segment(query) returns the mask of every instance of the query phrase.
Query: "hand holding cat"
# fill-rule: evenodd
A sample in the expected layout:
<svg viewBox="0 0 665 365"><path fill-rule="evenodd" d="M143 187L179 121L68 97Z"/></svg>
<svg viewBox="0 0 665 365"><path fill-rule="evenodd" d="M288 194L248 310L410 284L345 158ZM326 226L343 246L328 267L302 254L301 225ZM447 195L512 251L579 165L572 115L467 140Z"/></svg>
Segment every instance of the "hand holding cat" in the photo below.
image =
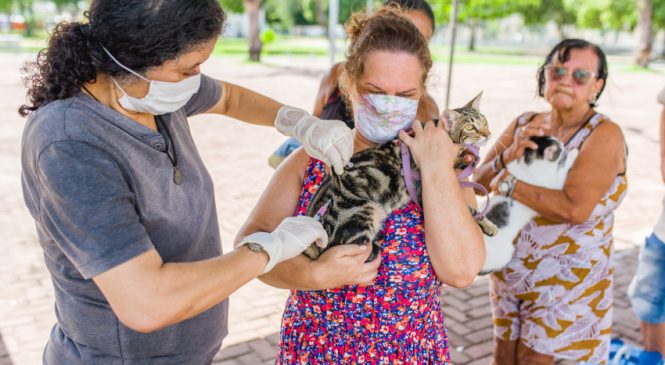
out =
<svg viewBox="0 0 665 365"><path fill-rule="evenodd" d="M314 266L313 270L316 283L316 287L324 289L340 287L346 285L365 285L372 284L377 275L381 259L380 255L371 262L365 263L371 252L371 244L362 245L350 244L334 246L323 252L317 260L310 263Z"/></svg>
<svg viewBox="0 0 665 365"><path fill-rule="evenodd" d="M520 131L513 140L513 142L506 150L502 152L503 156L503 162L506 164L523 156L526 149L537 149L538 145L529 139L533 136L540 136L547 135L550 129L550 125L543 120L536 120L523 126L518 126Z"/></svg>
<svg viewBox="0 0 665 365"><path fill-rule="evenodd" d="M401 141L409 147L412 157L421 170L427 170L430 168L438 169L442 167L451 169L460 150L460 146L452 142L444 127L445 123L439 123L436 125L432 122L425 122L424 127L420 121L415 121L412 125L414 136L412 137L402 130L399 135Z"/></svg>

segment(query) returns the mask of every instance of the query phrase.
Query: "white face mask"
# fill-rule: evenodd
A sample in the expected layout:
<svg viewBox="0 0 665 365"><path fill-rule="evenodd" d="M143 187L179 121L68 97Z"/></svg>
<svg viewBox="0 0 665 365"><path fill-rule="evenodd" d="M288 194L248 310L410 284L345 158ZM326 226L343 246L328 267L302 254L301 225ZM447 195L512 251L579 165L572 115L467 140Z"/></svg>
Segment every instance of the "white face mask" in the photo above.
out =
<svg viewBox="0 0 665 365"><path fill-rule="evenodd" d="M201 78L200 74L189 77L178 82L169 82L153 80L148 79L120 63L107 49L103 47L104 51L108 54L113 61L126 70L146 81L150 83L148 92L143 98L136 98L129 95L119 85L113 77L112 79L115 84L124 94L119 100L120 105L125 109L137 112L148 113L155 115L160 115L173 112L183 107L195 93L199 90Z"/></svg>
<svg viewBox="0 0 665 365"><path fill-rule="evenodd" d="M354 101L353 103L354 119L355 125L362 135L370 141L376 143L385 143L396 138L400 130L409 127L415 119L418 107L418 99L413 99L397 96L377 94L369 94L363 97L364 102Z"/></svg>

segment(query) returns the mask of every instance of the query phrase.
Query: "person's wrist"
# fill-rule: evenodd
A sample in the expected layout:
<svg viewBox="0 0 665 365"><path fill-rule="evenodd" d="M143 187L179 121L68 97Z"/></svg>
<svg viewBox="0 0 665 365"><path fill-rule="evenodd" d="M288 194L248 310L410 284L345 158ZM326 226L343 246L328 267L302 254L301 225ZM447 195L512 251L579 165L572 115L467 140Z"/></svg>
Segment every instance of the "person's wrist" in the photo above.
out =
<svg viewBox="0 0 665 365"><path fill-rule="evenodd" d="M442 161L437 161L433 160L428 162L423 162L419 167L421 178L424 180L435 178L433 179L443 179L452 178L456 180L457 176L454 166L454 162L452 161L449 163Z"/></svg>
<svg viewBox="0 0 665 365"><path fill-rule="evenodd" d="M264 273L269 271L280 261L283 254L283 246L278 236L268 232L255 232L244 238L239 244L239 246L244 246L249 250L257 254L264 252L268 258L268 262L264 269Z"/></svg>
<svg viewBox="0 0 665 365"><path fill-rule="evenodd" d="M302 109L293 107L287 105L283 105L278 111L274 124L277 131L287 136L294 137L300 140L298 135L302 126L302 120L311 115L308 112Z"/></svg>
<svg viewBox="0 0 665 365"><path fill-rule="evenodd" d="M505 197L512 198L513 193L517 182L517 180L513 175L507 174L498 184L497 189L499 193L500 194Z"/></svg>
<svg viewBox="0 0 665 365"><path fill-rule="evenodd" d="M498 174L501 170L502 168L500 165L500 155L496 155L492 160L490 164L490 167L492 171L494 174Z"/></svg>
<svg viewBox="0 0 665 365"><path fill-rule="evenodd" d="M511 160L507 160L507 158L504 154L508 151L506 150L499 152L499 165L501 169L505 169L507 165Z"/></svg>
<svg viewBox="0 0 665 365"><path fill-rule="evenodd" d="M252 242L246 242L239 248L251 253L252 257L262 261L261 269L261 273L265 273L265 270L268 265L270 261L270 256L268 252L260 245L256 243ZM259 250L256 246L260 247Z"/></svg>

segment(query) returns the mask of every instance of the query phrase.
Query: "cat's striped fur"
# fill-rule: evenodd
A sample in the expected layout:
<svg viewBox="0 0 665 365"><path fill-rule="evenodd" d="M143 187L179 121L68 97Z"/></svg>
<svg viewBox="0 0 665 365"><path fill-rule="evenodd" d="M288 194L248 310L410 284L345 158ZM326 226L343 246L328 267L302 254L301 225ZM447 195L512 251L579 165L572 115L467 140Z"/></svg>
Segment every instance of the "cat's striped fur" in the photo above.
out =
<svg viewBox="0 0 665 365"><path fill-rule="evenodd" d="M322 215L321 222L329 237L328 247L344 244L373 242L373 248L369 262L377 256L381 249L376 243L384 219L394 210L408 203L410 199L401 170L402 163L399 144L396 140L365 150L354 155L342 175L332 174L326 178L310 202L307 213L313 217L325 203L329 202L326 214ZM489 138L489 131L485 117L478 110L479 95L462 108L444 111L448 124L447 129L452 140L457 143L480 144ZM484 217L479 223L485 233L490 235L496 232L496 227ZM303 253L312 259L316 259L324 251L313 244ZM463 156L459 155L454 167L465 168ZM420 184L416 184L417 195L421 197ZM415 163L411 160L412 169L417 170ZM475 215L475 208L469 207L471 213Z"/></svg>

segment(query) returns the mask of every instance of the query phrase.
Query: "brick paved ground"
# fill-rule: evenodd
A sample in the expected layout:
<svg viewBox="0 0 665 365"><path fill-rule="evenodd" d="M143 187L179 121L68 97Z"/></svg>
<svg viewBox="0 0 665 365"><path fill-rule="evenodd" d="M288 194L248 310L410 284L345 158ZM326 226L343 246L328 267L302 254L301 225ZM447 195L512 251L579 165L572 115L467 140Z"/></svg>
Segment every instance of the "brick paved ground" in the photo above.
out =
<svg viewBox="0 0 665 365"><path fill-rule="evenodd" d="M17 71L25 56L0 53L0 213L0 365L27 365L39 363L42 350L54 321L52 284L44 266L31 219L23 204L20 188L19 144L23 121L14 110L22 102L24 93ZM618 211L615 231L617 238L615 332L630 341L639 342L639 329L625 296L625 289L634 271L637 248L657 216L661 197L665 192L658 173L658 106L654 100L659 88L665 84L662 72L629 72L625 66L611 61L611 78L599 109L610 115L622 125L631 150L629 165L630 190L627 199ZM267 167L266 157L284 138L270 129L244 125L220 117L204 116L192 119L192 129L200 151L216 183L216 194L224 249L229 250L235 234L273 172ZM255 280L235 293L231 299L229 335L214 364L272 364L275 352L280 316L287 292L269 287ZM532 80L537 66L458 65L455 70L453 105L460 105L481 89L485 90L481 106L496 134L521 111L542 109L543 103L534 97L535 84ZM239 61L216 58L203 65L205 73L261 91L284 102L306 108L312 105L319 77L325 68L325 62L319 59L270 59L271 65L249 65ZM491 350L491 323L486 278L479 278L470 288L462 290L446 288L444 296L446 317L456 364L486 364ZM429 85L436 99L442 101L444 66L437 64Z"/></svg>

